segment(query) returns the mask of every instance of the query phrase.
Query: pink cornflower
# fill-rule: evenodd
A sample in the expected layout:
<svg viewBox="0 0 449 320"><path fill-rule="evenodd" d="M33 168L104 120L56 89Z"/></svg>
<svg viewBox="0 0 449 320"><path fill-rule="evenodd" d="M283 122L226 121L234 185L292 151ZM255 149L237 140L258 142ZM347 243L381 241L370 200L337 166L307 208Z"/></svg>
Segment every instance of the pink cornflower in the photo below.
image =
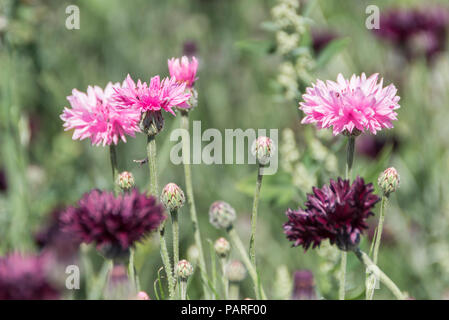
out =
<svg viewBox="0 0 449 320"><path fill-rule="evenodd" d="M192 57L190 63L188 57L184 56L181 59L177 58L173 58L168 60L168 64L169 72L171 77L175 77L177 81L186 83L187 88L193 88L194 84L197 79L196 75L198 67L198 62L196 58Z"/></svg>
<svg viewBox="0 0 449 320"><path fill-rule="evenodd" d="M397 119L397 114L394 110L400 107L398 104L400 97L396 95L397 91L393 83L383 89L383 78L378 84L378 74L373 74L367 79L364 73L360 76L353 75L350 80L346 80L341 74L338 75L337 82L331 81L324 82L319 80L312 87L308 87L303 97L304 101L300 103L300 109L306 114L301 123L305 124L310 123L315 123L319 129L333 127L333 134L336 135L345 131L351 134L356 129L362 132L368 130L374 134L383 128L393 128L392 121Z"/></svg>
<svg viewBox="0 0 449 320"><path fill-rule="evenodd" d="M129 73L122 86L115 89L114 100L125 109L129 109L129 107L142 113L147 112L159 111L162 109L175 115L173 107L182 106L186 105L187 101L190 97L190 93L186 92L186 83L178 83L174 77L170 78L166 78L161 81L159 76L152 77L149 84L140 80L135 83Z"/></svg>
<svg viewBox="0 0 449 320"><path fill-rule="evenodd" d="M125 109L117 107L111 98L114 92L114 88L120 87L119 83L113 84L109 82L104 90L97 86L88 86L86 93L73 89L72 95L67 97L68 101L70 102L71 108L66 107L60 117L64 122L65 131L74 129L73 138L82 140L86 138L90 138L93 145L109 145L112 143L117 144L120 139L126 142L126 135L135 136L135 132L140 130L138 125L140 120L140 113L133 109Z"/></svg>

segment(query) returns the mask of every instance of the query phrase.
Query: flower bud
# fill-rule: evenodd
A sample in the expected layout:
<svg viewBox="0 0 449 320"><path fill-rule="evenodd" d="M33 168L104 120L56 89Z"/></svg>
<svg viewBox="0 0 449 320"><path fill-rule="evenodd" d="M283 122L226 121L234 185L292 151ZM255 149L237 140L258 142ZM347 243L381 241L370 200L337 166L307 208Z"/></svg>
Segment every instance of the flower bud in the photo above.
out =
<svg viewBox="0 0 449 320"><path fill-rule="evenodd" d="M161 201L167 209L171 212L180 209L185 203L185 197L184 193L180 187L174 183L169 183L163 188L161 196Z"/></svg>
<svg viewBox="0 0 449 320"><path fill-rule="evenodd" d="M127 171L122 171L117 177L116 183L123 191L127 191L134 187L135 185L134 177L132 173Z"/></svg>
<svg viewBox="0 0 449 320"><path fill-rule="evenodd" d="M188 248L187 253L187 257L189 262L190 261L194 264L196 264L198 262L199 256L199 251L196 245L192 245Z"/></svg>
<svg viewBox="0 0 449 320"><path fill-rule="evenodd" d="M225 277L231 282L239 282L245 279L246 275L246 269L244 265L239 261L238 260L234 260L227 265L225 269Z"/></svg>
<svg viewBox="0 0 449 320"><path fill-rule="evenodd" d="M209 211L209 220L212 225L218 229L222 228L226 228L230 227L236 218L236 213L234 209L227 203L223 201L217 201L211 204Z"/></svg>
<svg viewBox="0 0 449 320"><path fill-rule="evenodd" d="M379 176L378 180L378 184L385 196L389 196L391 192L395 192L398 187L400 182L400 178L398 173L396 169L393 167L391 167L387 169Z"/></svg>
<svg viewBox="0 0 449 320"><path fill-rule="evenodd" d="M217 255L223 258L227 257L231 248L230 249L230 244L225 238L221 237L222 238L217 239L214 245L215 253L216 251Z"/></svg>
<svg viewBox="0 0 449 320"><path fill-rule="evenodd" d="M269 162L275 151L275 146L273 142L270 138L263 136L261 136L256 139L253 143L251 149L253 156L255 156L260 164L263 165L267 165Z"/></svg>
<svg viewBox="0 0 449 320"><path fill-rule="evenodd" d="M179 261L176 267L176 272L177 276L183 280L187 279L189 277L193 274L193 268L191 264L186 260L183 260Z"/></svg>
<svg viewBox="0 0 449 320"><path fill-rule="evenodd" d="M143 114L142 113L142 118L140 123L140 127L141 131L149 136L155 136L160 132L161 132L164 126L164 120L161 111L149 111Z"/></svg>

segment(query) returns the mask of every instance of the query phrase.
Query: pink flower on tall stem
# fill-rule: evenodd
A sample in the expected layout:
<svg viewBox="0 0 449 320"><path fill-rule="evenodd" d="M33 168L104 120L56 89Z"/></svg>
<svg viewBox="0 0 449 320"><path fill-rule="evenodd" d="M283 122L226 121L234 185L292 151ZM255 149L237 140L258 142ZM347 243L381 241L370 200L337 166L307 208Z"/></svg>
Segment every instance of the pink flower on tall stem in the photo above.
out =
<svg viewBox="0 0 449 320"><path fill-rule="evenodd" d="M184 83L186 83L187 88L191 89L194 85L194 84L197 79L196 75L198 67L198 60L193 56L190 62L187 56L183 56L181 59L177 58L173 58L168 60L168 65L170 76L176 78L177 81Z"/></svg>
<svg viewBox="0 0 449 320"><path fill-rule="evenodd" d="M186 83L179 83L174 77L170 78L166 78L161 81L159 75L151 78L149 85L145 82L138 80L136 84L129 74L121 87L117 87L113 96L114 101L120 105L124 109L132 109L137 110L142 113L160 111L162 109L175 115L175 114L172 108L179 106L183 106L190 97L190 93L186 92Z"/></svg>
<svg viewBox="0 0 449 320"><path fill-rule="evenodd" d="M74 129L73 138L82 140L86 138L90 138L93 145L106 145L117 144L120 139L126 142L126 135L135 136L135 132L139 130L140 113L133 109L118 108L111 98L114 92L114 88L120 87L120 83L113 84L109 82L104 90L97 86L88 86L86 93L73 89L72 95L67 97L68 101L70 102L71 108L66 107L60 117L64 122L65 131Z"/></svg>
<svg viewBox="0 0 449 320"><path fill-rule="evenodd" d="M333 127L333 134L336 135L343 132L351 134L368 130L374 134L381 129L393 127L392 121L397 119L397 114L394 110L398 109L400 97L396 95L397 90L393 84L383 87L383 78L378 84L378 74L374 74L367 78L363 72L361 76L353 75L349 81L339 74L336 82L327 80L326 82L319 80L312 87L308 87L303 97L304 101L300 103L300 109L307 115L302 119L302 124L315 123L319 129Z"/></svg>

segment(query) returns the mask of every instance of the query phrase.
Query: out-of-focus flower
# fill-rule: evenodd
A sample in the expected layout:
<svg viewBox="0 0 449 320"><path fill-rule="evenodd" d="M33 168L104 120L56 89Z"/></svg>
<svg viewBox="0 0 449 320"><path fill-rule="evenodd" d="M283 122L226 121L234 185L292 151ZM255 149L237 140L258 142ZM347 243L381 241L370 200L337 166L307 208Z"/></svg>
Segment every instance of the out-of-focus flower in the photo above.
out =
<svg viewBox="0 0 449 320"><path fill-rule="evenodd" d="M79 250L79 242L75 239L61 230L60 217L63 211L61 208L55 208L50 214L48 223L46 227L39 230L34 236L35 242L41 251L52 256L58 261L63 263L68 262L75 258Z"/></svg>
<svg viewBox="0 0 449 320"><path fill-rule="evenodd" d="M183 191L182 190L177 184L173 183L169 183L163 188L161 196L161 201L170 213L171 212L177 210L181 208L182 208L185 203L185 196Z"/></svg>
<svg viewBox="0 0 449 320"><path fill-rule="evenodd" d="M334 135L344 132L351 134L355 134L368 130L374 134L383 128L393 128L392 120L396 120L397 113L394 111L400 107L398 104L400 97L396 95L397 90L393 84L383 88L383 78L378 84L378 74L374 74L368 78L363 72L361 76L353 75L350 80L346 80L340 73L337 78L337 82L329 81L324 82L319 80L313 86L306 89L306 94L303 95L304 102L300 102L300 109L306 114L301 123L306 124L314 122L319 129L328 128L332 126Z"/></svg>
<svg viewBox="0 0 449 320"><path fill-rule="evenodd" d="M269 163L270 159L273 155L276 150L276 148L272 140L268 137L264 136L259 136L253 143L251 149L253 156L255 156L258 161L261 165L265 165Z"/></svg>
<svg viewBox="0 0 449 320"><path fill-rule="evenodd" d="M219 229L222 228L226 229L232 225L236 218L236 214L235 210L231 205L226 202L222 201L216 201L210 206L209 213L210 223L215 227Z"/></svg>
<svg viewBox="0 0 449 320"><path fill-rule="evenodd" d="M180 260L176 266L175 270L178 277L182 279L186 279L189 277L193 274L193 268L191 264L186 260Z"/></svg>
<svg viewBox="0 0 449 320"><path fill-rule="evenodd" d="M397 240L394 232L388 223L384 223L383 227L382 236L382 246L392 246L396 244ZM372 219L369 223L369 227L367 232L367 236L370 242L370 243L375 239L376 231L376 230L378 226L378 220L377 220Z"/></svg>
<svg viewBox="0 0 449 320"><path fill-rule="evenodd" d="M231 248L230 244L225 238L221 237L222 238L217 239L214 244L214 249L218 256L222 257L223 258L227 257L229 253Z"/></svg>
<svg viewBox="0 0 449 320"><path fill-rule="evenodd" d="M51 300L60 298L60 290L50 279L47 262L45 256L23 255L18 253L14 253L0 258L0 300Z"/></svg>
<svg viewBox="0 0 449 320"><path fill-rule="evenodd" d="M227 279L231 282L240 282L244 280L246 276L247 272L245 266L239 261L238 260L234 260L227 264L225 268L225 275Z"/></svg>
<svg viewBox="0 0 449 320"><path fill-rule="evenodd" d="M315 55L318 56L321 52L330 42L338 37L336 33L330 30L322 30L314 29L311 31L312 41L312 48Z"/></svg>
<svg viewBox="0 0 449 320"><path fill-rule="evenodd" d="M149 295L145 292L143 291L139 291L136 297L136 300L150 300L150 299Z"/></svg>
<svg viewBox="0 0 449 320"><path fill-rule="evenodd" d="M273 289L273 299L280 300L288 300L291 295L293 282L291 278L291 275L286 265L279 265L276 269L275 279Z"/></svg>
<svg viewBox="0 0 449 320"><path fill-rule="evenodd" d="M355 142L356 144L356 152L362 155L372 159L376 159L385 146L392 145L394 151L398 147L399 143L398 139L393 136L381 136L377 135L375 136L368 134L364 134L357 138Z"/></svg>
<svg viewBox="0 0 449 320"><path fill-rule="evenodd" d="M314 187L313 194L306 195L308 200L305 204L305 209L299 208L297 211L289 209L286 213L288 220L284 225L284 232L289 240L293 242L293 246L297 246L302 245L306 251L312 244L312 249L319 245L325 239L329 239L331 244L335 244L342 250L350 250L357 245L360 239L360 235L368 226L365 220L374 213L371 211L380 198L373 193L374 188L372 184L365 184L363 178L357 177L351 186L349 180L344 180L340 178L336 181L330 179L330 185L325 185L321 189Z"/></svg>
<svg viewBox="0 0 449 320"><path fill-rule="evenodd" d="M187 88L193 88L194 84L197 79L196 75L198 67L198 62L196 58L192 57L190 62L188 56L183 56L181 59L177 58L173 58L168 60L168 67L170 76L175 78L179 83L185 83Z"/></svg>
<svg viewBox="0 0 449 320"><path fill-rule="evenodd" d="M185 41L183 44L183 55L187 56L188 57L192 57L196 55L197 51L197 45L195 41Z"/></svg>
<svg viewBox="0 0 449 320"><path fill-rule="evenodd" d="M123 171L117 176L117 180L116 182L119 187L124 191L127 191L133 188L135 184L134 177L132 173L127 171Z"/></svg>
<svg viewBox="0 0 449 320"><path fill-rule="evenodd" d="M309 270L299 270L294 273L294 287L292 295L292 300L316 300L317 298L315 287L315 282L313 273Z"/></svg>
<svg viewBox="0 0 449 320"><path fill-rule="evenodd" d="M186 92L186 83L179 83L174 77L166 78L161 81L159 75L151 78L150 83L142 82L139 79L136 84L129 74L121 87L115 88L115 94L113 94L113 98L124 110L136 110L142 113L151 112L156 112L164 110L175 115L173 108L176 107L188 107L186 103L190 97L190 93Z"/></svg>
<svg viewBox="0 0 449 320"><path fill-rule="evenodd" d="M108 277L108 281L106 286L104 292L105 299L110 300L114 300L131 299L135 293L133 285L128 276L126 267L122 264L118 264L113 267Z"/></svg>
<svg viewBox="0 0 449 320"><path fill-rule="evenodd" d="M199 255L199 251L196 245L192 245L188 248L187 253L187 257L189 262L190 261L194 264L196 264L198 261Z"/></svg>
<svg viewBox="0 0 449 320"><path fill-rule="evenodd" d="M389 196L392 192L395 192L399 185L400 181L400 177L397 171L394 167L389 167L391 168L387 168L384 172L379 175L378 180L378 185L383 192L385 196Z"/></svg>
<svg viewBox="0 0 449 320"><path fill-rule="evenodd" d="M65 108L60 118L64 121L64 127L66 131L74 128L73 139L81 139L90 138L93 145L104 145L117 144L120 139L126 142L126 135L135 136L135 132L139 130L140 112L134 109L117 107L112 98L115 89L120 87L119 83L113 84L109 82L104 90L97 86L87 88L87 94L74 89L71 96L67 97L72 108Z"/></svg>
<svg viewBox="0 0 449 320"><path fill-rule="evenodd" d="M6 175L5 171L2 169L0 169L0 192L4 192L7 191L8 187Z"/></svg>
<svg viewBox="0 0 449 320"><path fill-rule="evenodd" d="M63 231L69 234L83 242L90 243L94 242L99 250L106 256L110 258L118 258L122 257L128 253L128 249L134 245L136 241L142 240L152 231L156 229L165 218L163 206L157 203L156 198L139 193L135 188L130 193L124 194L114 197L113 192L94 190L83 195L76 207L70 207L65 210L60 219Z"/></svg>
<svg viewBox="0 0 449 320"><path fill-rule="evenodd" d="M449 11L441 7L433 7L430 8L392 9L382 14L380 21L380 28L374 30L375 34L382 38L391 42L402 52L407 59L411 59L423 56L430 62L439 54L445 50L449 25Z"/></svg>

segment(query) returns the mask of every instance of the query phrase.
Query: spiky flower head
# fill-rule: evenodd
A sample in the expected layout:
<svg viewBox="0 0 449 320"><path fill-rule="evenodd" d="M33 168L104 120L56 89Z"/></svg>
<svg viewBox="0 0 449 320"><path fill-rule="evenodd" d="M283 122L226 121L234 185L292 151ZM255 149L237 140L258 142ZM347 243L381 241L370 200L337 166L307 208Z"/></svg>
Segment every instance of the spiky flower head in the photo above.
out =
<svg viewBox="0 0 449 320"><path fill-rule="evenodd" d="M374 134L378 131L384 128L393 128L392 121L397 120L397 114L394 110L400 108L399 103L400 97L396 95L397 90L393 84L383 87L383 78L378 84L378 74L374 74L367 78L363 72L361 76L354 75L348 80L339 74L336 82L329 80L325 82L318 80L316 84L306 89L306 93L302 97L304 101L300 103L300 108L306 115L301 122L304 124L314 123L320 129L333 127L333 134L336 135L340 133L353 134L359 134L367 130Z"/></svg>
<svg viewBox="0 0 449 320"><path fill-rule="evenodd" d="M247 271L244 265L240 262L241 261L235 260L227 264L225 268L225 277L231 282L240 282L244 280L246 276L247 272Z"/></svg>
<svg viewBox="0 0 449 320"><path fill-rule="evenodd" d="M176 268L176 275L183 280L187 279L189 277L193 274L193 268L191 264L186 260L180 260L177 265Z"/></svg>
<svg viewBox="0 0 449 320"><path fill-rule="evenodd" d="M258 162L262 165L264 165L268 164L276 149L272 139L269 138L265 136L260 136L262 137L259 137L253 142L251 150L253 155L257 158Z"/></svg>
<svg viewBox="0 0 449 320"><path fill-rule="evenodd" d="M161 201L167 209L171 212L180 209L185 203L185 197L184 193L180 187L177 184L173 183L169 183L163 188L161 196Z"/></svg>
<svg viewBox="0 0 449 320"><path fill-rule="evenodd" d="M191 58L191 62L187 56L183 56L181 59L177 58L173 58L168 60L168 67L170 76L176 78L177 81L186 84L187 88L193 88L194 84L197 79L196 75L198 67L198 60L194 57Z"/></svg>
<svg viewBox="0 0 449 320"><path fill-rule="evenodd" d="M225 229L231 227L236 218L236 214L235 210L231 205L226 202L222 201L216 201L210 206L209 213L209 220L212 225L218 229L223 228Z"/></svg>
<svg viewBox="0 0 449 320"><path fill-rule="evenodd" d="M117 176L117 180L116 182L119 187L124 191L127 191L131 189L135 186L135 182L134 177L132 173L127 171L123 171Z"/></svg>
<svg viewBox="0 0 449 320"><path fill-rule="evenodd" d="M346 251L354 249L357 246L360 239L360 235L368 226L365 220L373 214L372 210L377 202L381 199L373 193L374 189L372 184L365 184L363 178L357 177L351 186L349 180L344 180L340 178L336 181L330 179L330 184L324 186L320 189L315 187L313 189L313 194L308 194L304 209L300 208L297 210L288 209L286 213L288 220L283 226L284 232L289 240L293 242L293 246L297 246L302 245L306 251L312 244L312 248L318 247L323 240L328 239L331 244L335 244L342 250Z"/></svg>
<svg viewBox="0 0 449 320"><path fill-rule="evenodd" d="M214 246L215 251L219 256L223 258L227 257L231 249L230 244L225 238L221 237L215 241Z"/></svg>
<svg viewBox="0 0 449 320"><path fill-rule="evenodd" d="M383 192L384 195L387 196L396 191L399 186L400 181L400 177L397 171L394 167L389 167L391 168L387 168L384 172L379 175L378 181L378 185Z"/></svg>
<svg viewBox="0 0 449 320"><path fill-rule="evenodd" d="M29 255L22 255L18 253L14 253L0 258L0 300L51 300L60 298L60 290L53 282L49 274L48 265L48 261L45 255L41 256Z"/></svg>
<svg viewBox="0 0 449 320"><path fill-rule="evenodd" d="M130 108L122 108L117 105L113 98L114 90L121 88L119 83L113 84L109 82L104 90L97 86L89 86L86 93L73 89L72 95L67 97L70 104L71 108L66 107L60 117L64 122L65 131L74 129L73 138L81 140L89 138L93 145L106 145L117 144L120 139L126 142L125 134L134 137L139 130L140 111Z"/></svg>
<svg viewBox="0 0 449 320"><path fill-rule="evenodd" d="M130 248L134 246L136 242L144 239L150 232L155 230L165 218L163 206L157 203L156 198L139 193L135 188L129 193L120 195L115 197L112 192L107 191L93 190L83 195L76 206L68 207L60 217L63 232L70 234L75 238L85 243L95 243L98 249L108 258L119 259L127 255Z"/></svg>
<svg viewBox="0 0 449 320"><path fill-rule="evenodd" d="M292 300L316 300L317 298L315 287L315 282L313 273L309 270L297 270L294 275L294 287L292 295Z"/></svg>

